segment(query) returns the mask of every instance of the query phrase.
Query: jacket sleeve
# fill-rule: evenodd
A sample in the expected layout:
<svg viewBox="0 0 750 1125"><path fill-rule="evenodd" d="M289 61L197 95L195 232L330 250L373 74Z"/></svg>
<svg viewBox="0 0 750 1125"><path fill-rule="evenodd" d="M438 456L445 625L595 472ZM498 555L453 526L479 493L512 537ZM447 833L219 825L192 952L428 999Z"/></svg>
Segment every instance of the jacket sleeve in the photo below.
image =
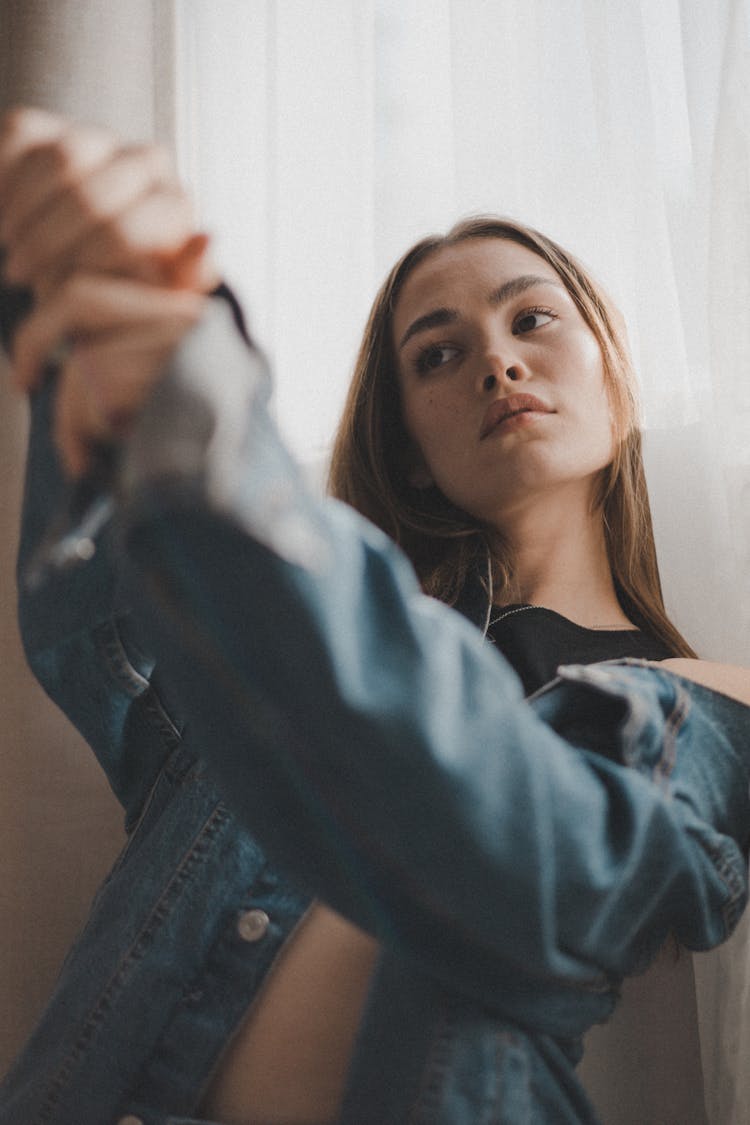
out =
<svg viewBox="0 0 750 1125"><path fill-rule="evenodd" d="M522 972L525 980L587 982L629 971L658 947L670 928L689 947L705 948L725 939L745 901L744 847L749 827L747 710L649 667L616 667L608 678L580 671L530 707L511 669L459 615L421 594L410 566L391 542L345 506L311 497L265 410L263 362L235 344L221 309L213 309L183 346L151 400L125 455L120 484L120 532L133 583L144 592L137 614L200 736L208 760L238 816L299 881L360 924L440 973L487 998Z"/></svg>
<svg viewBox="0 0 750 1125"><path fill-rule="evenodd" d="M48 370L46 382L31 400L31 416L17 569L19 625L26 657L37 679L92 747L125 811L127 829L134 823L167 757L179 745L182 720L179 700L170 694L132 612L122 583L122 562L111 524L105 514L93 557L84 564L39 568L39 558L52 543L76 542L75 528L85 528L87 513L109 511L111 504L111 474L73 486L65 477L53 443L54 376ZM245 348L252 346L241 309L232 291L222 282L210 296L225 309ZM17 316L26 312L5 288L0 290L0 328L6 346Z"/></svg>
<svg viewBox="0 0 750 1125"><path fill-rule="evenodd" d="M73 502L73 491L62 471L51 439L53 387L49 380L31 401L31 419L18 560L18 606L20 630L27 660L42 686L90 744L105 771L113 791L126 809L126 828L134 822L166 758L179 742L177 709L166 706L155 669L122 591L119 563L110 525L104 528L93 557L86 564L47 570L42 581L31 581L42 543L60 532L62 518Z"/></svg>

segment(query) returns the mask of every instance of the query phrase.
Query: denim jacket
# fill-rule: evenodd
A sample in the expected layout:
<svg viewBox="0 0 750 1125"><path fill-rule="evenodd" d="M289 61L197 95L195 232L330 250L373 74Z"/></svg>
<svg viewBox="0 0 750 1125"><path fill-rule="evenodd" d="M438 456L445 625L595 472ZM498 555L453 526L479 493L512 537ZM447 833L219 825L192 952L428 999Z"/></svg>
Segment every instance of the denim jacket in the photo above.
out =
<svg viewBox="0 0 750 1125"><path fill-rule="evenodd" d="M688 948L706 949L727 938L745 905L750 810L750 711L723 696L636 661L568 667L527 703L512 669L465 617L422 595L407 561L386 537L343 505L311 498L267 415L267 378L261 359L237 337L224 303L216 300L197 329L184 341L128 443L118 475L116 514L89 563L56 573L35 590L21 585L20 621L28 659L40 681L89 741L124 807L129 840L96 898L39 1025L0 1089L1 1125L186 1125L194 1116L217 1061L287 939L314 897L321 898L382 942L339 1119L340 1125L453 1125L595 1122L595 1115L575 1076L581 1034L612 1011L621 977L646 966L671 929ZM20 566L22 575L61 500L63 486L49 438L49 396L34 403ZM480 623L488 609L479 597L469 613Z"/></svg>

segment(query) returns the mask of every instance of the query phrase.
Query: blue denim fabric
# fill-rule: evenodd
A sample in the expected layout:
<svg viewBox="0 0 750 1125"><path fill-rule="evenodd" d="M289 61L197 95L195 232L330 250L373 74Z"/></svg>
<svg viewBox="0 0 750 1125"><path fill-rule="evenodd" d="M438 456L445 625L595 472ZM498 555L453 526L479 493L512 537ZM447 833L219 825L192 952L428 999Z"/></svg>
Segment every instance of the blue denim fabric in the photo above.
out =
<svg viewBox="0 0 750 1125"><path fill-rule="evenodd" d="M96 901L86 931L68 959L46 1016L0 1093L0 1121L9 1125L103 1125L129 1112L148 1125L191 1121L215 1061L312 894L323 898L383 942L340 1117L341 1125L459 1125L594 1122L594 1114L574 1075L582 1031L611 1012L622 976L646 965L670 929L690 948L707 948L725 939L744 907L750 811L750 711L654 667L626 663L567 668L528 704L511 669L462 616L422 596L407 562L387 539L343 506L310 499L266 416L264 384L251 353L234 343L219 306L185 344L135 434L121 474L120 518L91 563L22 599L22 627L30 662L49 691L86 734L126 806L132 839ZM42 402L36 411L23 559L49 518L40 508L53 472ZM244 942L237 919L249 909L264 909L272 923L258 942Z"/></svg>

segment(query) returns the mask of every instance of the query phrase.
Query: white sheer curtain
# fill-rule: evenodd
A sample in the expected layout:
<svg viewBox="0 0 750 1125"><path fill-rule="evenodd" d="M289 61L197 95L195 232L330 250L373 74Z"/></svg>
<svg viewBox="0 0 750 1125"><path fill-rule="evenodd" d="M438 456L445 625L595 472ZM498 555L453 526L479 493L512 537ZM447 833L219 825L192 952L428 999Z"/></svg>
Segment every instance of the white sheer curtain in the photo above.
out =
<svg viewBox="0 0 750 1125"><path fill-rule="evenodd" d="M747 493L750 471L748 359L750 352L750 235L748 231L748 0L665 0L661 3L614 0L357 0L253 0L178 0L181 158L230 275L249 303L257 332L275 359L279 421L303 460L324 458L368 304L385 269L413 239L478 209L497 211L529 220L573 249L599 275L623 307L642 378L652 490L667 598L679 623L707 657L750 661Z"/></svg>
<svg viewBox="0 0 750 1125"><path fill-rule="evenodd" d="M529 220L576 252L604 282L624 310L642 382L650 485L667 604L677 622L704 656L750 664L750 0L441 0L214 0L177 0L180 156L228 274L248 303L256 333L275 359L279 423L303 461L324 460L369 302L388 265L415 238L481 209ZM696 959L703 1064L710 1119L723 1125L750 1121L750 1077L743 1077L750 1041L750 973L745 930L720 953Z"/></svg>

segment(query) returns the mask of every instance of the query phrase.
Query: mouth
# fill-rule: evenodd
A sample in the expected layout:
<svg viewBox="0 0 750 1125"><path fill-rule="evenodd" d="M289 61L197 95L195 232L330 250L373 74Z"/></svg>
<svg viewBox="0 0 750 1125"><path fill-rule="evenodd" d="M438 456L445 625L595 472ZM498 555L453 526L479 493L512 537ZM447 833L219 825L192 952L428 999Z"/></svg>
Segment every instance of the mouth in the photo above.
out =
<svg viewBox="0 0 750 1125"><path fill-rule="evenodd" d="M535 396L528 394L515 394L496 400L490 404L484 416L479 434L480 440L484 440L491 433L509 419L522 414L548 414L554 412L547 405Z"/></svg>

